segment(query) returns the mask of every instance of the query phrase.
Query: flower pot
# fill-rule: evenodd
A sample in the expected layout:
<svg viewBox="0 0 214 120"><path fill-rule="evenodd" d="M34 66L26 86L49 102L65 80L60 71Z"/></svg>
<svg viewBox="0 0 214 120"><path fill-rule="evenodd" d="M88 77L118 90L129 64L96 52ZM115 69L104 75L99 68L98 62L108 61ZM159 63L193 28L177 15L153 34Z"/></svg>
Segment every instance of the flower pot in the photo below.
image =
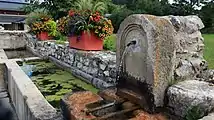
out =
<svg viewBox="0 0 214 120"><path fill-rule="evenodd" d="M84 31L84 33L83 31L79 39L77 38L79 37L75 36L69 37L69 44L70 48L74 48L82 50L103 50L103 41L102 39L97 37L93 32L90 32L90 35L88 32Z"/></svg>
<svg viewBox="0 0 214 120"><path fill-rule="evenodd" d="M37 38L40 40L45 41L43 40L48 40L49 39L48 32L42 32L38 34L37 33Z"/></svg>

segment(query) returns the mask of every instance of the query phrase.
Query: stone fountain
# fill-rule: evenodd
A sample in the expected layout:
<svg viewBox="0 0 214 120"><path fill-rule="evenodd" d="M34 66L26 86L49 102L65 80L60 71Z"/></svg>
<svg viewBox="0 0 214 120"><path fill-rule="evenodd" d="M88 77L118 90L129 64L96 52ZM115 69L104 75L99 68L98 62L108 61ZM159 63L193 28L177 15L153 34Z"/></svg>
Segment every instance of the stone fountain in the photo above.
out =
<svg viewBox="0 0 214 120"><path fill-rule="evenodd" d="M186 80L204 80L203 73L207 68L206 62L203 58L203 48L204 46L202 37L200 31L204 26L200 19L196 16L166 16L160 17L149 15L138 14L127 17L121 24L117 36L117 84L115 88L110 88L103 90L96 94L86 91L73 92L65 95L61 102L64 118L68 120L92 119L101 120L163 120L170 119L175 120L184 117L184 115L178 113L186 112L184 109L193 102L189 101L183 104L177 103L181 101L171 98L179 98L177 95L181 96L182 90L179 94L174 94L173 90L177 88L175 83ZM178 106L172 106L177 104L186 106L179 106L181 111L177 112ZM179 87L187 87L181 83ZM169 107L174 109L169 111ZM214 88L207 87L209 90ZM192 82L185 82L188 84ZM203 84L205 86L209 84Z"/></svg>

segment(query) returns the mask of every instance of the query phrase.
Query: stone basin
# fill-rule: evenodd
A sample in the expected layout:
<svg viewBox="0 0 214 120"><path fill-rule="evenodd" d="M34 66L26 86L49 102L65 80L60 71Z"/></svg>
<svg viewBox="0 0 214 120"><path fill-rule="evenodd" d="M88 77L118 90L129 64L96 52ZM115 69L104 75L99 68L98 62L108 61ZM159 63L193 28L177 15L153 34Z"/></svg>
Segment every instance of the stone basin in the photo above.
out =
<svg viewBox="0 0 214 120"><path fill-rule="evenodd" d="M66 71L59 68L49 61L47 60L38 60L36 61L28 61L24 63L30 66L32 66L33 64L34 68L32 70L32 76L30 77L31 79L35 84L41 92L45 97L50 104L58 110L60 109L59 105L61 97L67 93L73 91L79 91L88 90L94 92L92 93L97 93L98 91L98 89L87 83L86 83L79 79L75 77L70 73ZM22 66L23 64L23 62L19 62L19 65Z"/></svg>

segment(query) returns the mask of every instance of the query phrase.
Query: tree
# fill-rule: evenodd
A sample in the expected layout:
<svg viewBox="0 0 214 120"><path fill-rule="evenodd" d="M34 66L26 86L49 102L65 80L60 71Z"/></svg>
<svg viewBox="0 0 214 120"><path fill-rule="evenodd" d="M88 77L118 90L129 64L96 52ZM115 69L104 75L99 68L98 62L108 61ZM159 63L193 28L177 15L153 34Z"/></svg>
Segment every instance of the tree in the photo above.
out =
<svg viewBox="0 0 214 120"><path fill-rule="evenodd" d="M100 1L88 0L79 0L75 2L73 6L75 9L80 10L89 10L94 11L92 12L98 11L102 13L105 13L103 12L107 11L107 4L106 6L105 2Z"/></svg>
<svg viewBox="0 0 214 120"><path fill-rule="evenodd" d="M214 33L214 1L209 1L211 2L204 2L204 5L201 9L199 15L201 18L205 26L205 30L204 28L203 32L210 33Z"/></svg>
<svg viewBox="0 0 214 120"><path fill-rule="evenodd" d="M23 9L28 13L35 11L36 9L40 9L42 8L48 11L48 13L54 17L56 19L60 18L61 17L66 15L68 10L72 7L73 3L77 0L45 0L44 2L40 3L39 4L39 0L29 0L30 4L25 6Z"/></svg>

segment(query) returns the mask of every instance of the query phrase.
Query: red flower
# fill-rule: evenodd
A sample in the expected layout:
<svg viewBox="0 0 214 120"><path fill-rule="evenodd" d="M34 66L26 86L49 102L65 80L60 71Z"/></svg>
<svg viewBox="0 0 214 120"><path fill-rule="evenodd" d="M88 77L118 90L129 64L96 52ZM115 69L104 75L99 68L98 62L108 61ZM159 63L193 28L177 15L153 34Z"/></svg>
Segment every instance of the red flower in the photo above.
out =
<svg viewBox="0 0 214 120"><path fill-rule="evenodd" d="M69 11L69 16L71 16L71 17L76 13L72 10Z"/></svg>
<svg viewBox="0 0 214 120"><path fill-rule="evenodd" d="M100 16L96 16L94 19L95 22L99 22L100 20Z"/></svg>

